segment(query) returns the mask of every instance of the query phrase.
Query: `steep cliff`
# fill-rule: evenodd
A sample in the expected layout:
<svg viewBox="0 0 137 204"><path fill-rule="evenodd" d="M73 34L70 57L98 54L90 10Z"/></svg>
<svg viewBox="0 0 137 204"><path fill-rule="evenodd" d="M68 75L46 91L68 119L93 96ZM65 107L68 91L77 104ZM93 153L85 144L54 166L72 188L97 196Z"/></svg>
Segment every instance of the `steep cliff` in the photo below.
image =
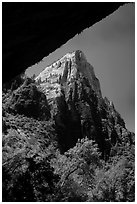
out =
<svg viewBox="0 0 137 204"><path fill-rule="evenodd" d="M57 133L58 133L58 140L60 148L63 152L74 146L79 138L87 137L95 140L99 147L102 153L102 157L107 157L110 153L112 147L118 143L122 143L122 133L126 131L125 124L119 113L115 109L114 104L105 97L103 99L102 95L99 81L95 75L94 69L87 61L85 56L83 52L78 50L67 54L59 60L44 69L36 78L37 85L45 94L50 105L52 118L56 119L55 120ZM130 142L132 138L128 138Z"/></svg>

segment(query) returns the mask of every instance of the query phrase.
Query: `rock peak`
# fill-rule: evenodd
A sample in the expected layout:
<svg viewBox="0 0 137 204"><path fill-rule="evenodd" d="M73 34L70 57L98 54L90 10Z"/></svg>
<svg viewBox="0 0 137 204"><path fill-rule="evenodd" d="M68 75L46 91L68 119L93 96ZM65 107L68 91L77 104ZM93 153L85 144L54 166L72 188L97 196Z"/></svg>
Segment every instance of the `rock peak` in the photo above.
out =
<svg viewBox="0 0 137 204"><path fill-rule="evenodd" d="M91 87L96 93L98 97L102 97L99 80L96 77L94 72L94 68L88 63L84 54L81 50L76 50L63 56L63 57L45 68L36 78L36 81L38 81L41 87L45 93L48 99L54 98L58 97L61 93L62 88L65 91L72 85L75 80L77 80L80 75L83 75L88 80Z"/></svg>
<svg viewBox="0 0 137 204"><path fill-rule="evenodd" d="M75 58L76 63L80 61L87 61L85 56L83 52L80 50L75 50L75 51L68 53L59 60L60 61L65 59L68 60L74 58Z"/></svg>

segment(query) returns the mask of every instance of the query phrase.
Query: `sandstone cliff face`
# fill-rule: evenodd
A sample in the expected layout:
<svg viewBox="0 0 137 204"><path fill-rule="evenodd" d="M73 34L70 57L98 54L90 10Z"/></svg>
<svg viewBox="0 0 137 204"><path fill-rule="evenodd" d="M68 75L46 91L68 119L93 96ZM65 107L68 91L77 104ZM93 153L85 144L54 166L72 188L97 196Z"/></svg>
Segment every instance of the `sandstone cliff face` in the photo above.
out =
<svg viewBox="0 0 137 204"><path fill-rule="evenodd" d="M63 152L70 148L74 146L79 138L87 137L92 139L96 141L99 147L102 152L102 156L109 155L112 147L118 143L122 143L122 134L126 131L125 124L119 113L115 109L113 103L106 98L102 97L100 85L99 80L96 78L93 67L88 63L82 51L77 50L75 52L67 54L59 60L55 62L51 65L45 68L35 79L38 85L45 94L50 105L51 109L51 116L55 119L57 134L58 132L58 140L60 148ZM128 138L129 141L131 141L131 134Z"/></svg>
<svg viewBox="0 0 137 204"><path fill-rule="evenodd" d="M72 83L78 79L80 73L87 78L92 88L100 98L101 94L99 80L96 78L93 67L88 63L82 51L77 50L76 52L66 54L66 55L59 60L55 62L51 65L45 68L39 75L36 79L36 81L39 81L48 99L56 98L57 97L61 95L63 89L68 97L69 94L67 90L71 87Z"/></svg>

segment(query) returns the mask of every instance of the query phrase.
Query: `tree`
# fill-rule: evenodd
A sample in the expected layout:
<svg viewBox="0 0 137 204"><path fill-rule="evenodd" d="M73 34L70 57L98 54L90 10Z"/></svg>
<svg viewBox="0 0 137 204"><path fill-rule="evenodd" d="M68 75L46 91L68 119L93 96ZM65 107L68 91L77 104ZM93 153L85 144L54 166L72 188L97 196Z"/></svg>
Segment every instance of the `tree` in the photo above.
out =
<svg viewBox="0 0 137 204"><path fill-rule="evenodd" d="M53 158L55 150L54 146L50 145L43 150L39 140L36 141L37 145L30 143L25 134L21 133L19 134L16 130L10 129L7 135L2 137L4 141L3 154L3 201L14 202L18 202L51 201L52 199L52 194L54 193L55 185L58 180L57 176L54 175L52 167L50 166L50 162L51 158Z"/></svg>
<svg viewBox="0 0 137 204"><path fill-rule="evenodd" d="M111 162L105 165L105 168L100 170L96 172L96 185L92 193L92 197L90 201L103 202L128 202L126 201L133 202L135 199L135 176L134 155L131 147L131 149L128 148L127 150L120 155L117 154L115 157L111 158Z"/></svg>
<svg viewBox="0 0 137 204"><path fill-rule="evenodd" d="M58 152L55 158L51 162L54 169L54 173L58 175L59 175L60 179L58 186L59 192L57 197L62 201L86 201L87 197L87 192L94 187L94 180L95 170L101 166L102 164L100 159L100 155L98 152L97 146L92 142L94 141L86 139L83 139L77 143L75 147L69 150L63 155L62 155Z"/></svg>

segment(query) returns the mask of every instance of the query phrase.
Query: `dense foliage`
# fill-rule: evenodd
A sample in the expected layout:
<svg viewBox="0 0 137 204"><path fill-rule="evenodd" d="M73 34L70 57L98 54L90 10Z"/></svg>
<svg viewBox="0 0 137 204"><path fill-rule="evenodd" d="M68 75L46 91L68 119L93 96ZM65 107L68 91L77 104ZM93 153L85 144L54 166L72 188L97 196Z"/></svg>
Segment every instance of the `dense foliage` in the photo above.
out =
<svg viewBox="0 0 137 204"><path fill-rule="evenodd" d="M43 93L39 91L33 80L29 78L28 77L20 87L9 94L9 97L6 97L6 100L5 107L8 112L11 112L15 114L22 114L29 117L33 117L39 119L47 118L47 120L50 116L50 112L46 98L46 97Z"/></svg>
<svg viewBox="0 0 137 204"><path fill-rule="evenodd" d="M96 133L88 127L91 117L88 105L84 102L80 104L76 99L78 113L82 115L85 126L84 132L85 138L75 138L76 143L72 145L73 147L64 152L61 151L60 135L59 134L63 128L58 131L54 117L51 116L53 111L49 106L46 97L32 79L27 79L23 80L18 79L9 89L5 89L3 93L3 116L2 120L3 130L2 142L3 152L2 178L3 182L2 187L3 201L10 202L23 202L27 201L36 202L44 202L49 201L58 202L84 202L88 201L93 202L114 202L118 201L123 202L127 201L132 202L135 200L135 189L134 134L124 129L125 125L119 114L113 111L113 106L110 111L107 106L108 100L101 103L100 110L104 123L101 120L101 115L98 116L98 109L95 107L97 102L94 93L90 93L90 97L85 99L92 105L96 123L100 120L100 125L101 137L106 134L105 123L107 119L110 126L111 137L112 141L108 138L108 142L111 146L109 153L105 151L106 157L103 157L99 141L100 135L96 138ZM66 106L61 105L63 109L64 113L68 111ZM85 98L86 89L82 96L78 95L76 96ZM68 123L63 113L64 122ZM73 135L79 133L73 130ZM117 130L122 133L113 133ZM75 91L80 87L75 86ZM114 122L115 129L111 126ZM90 102L88 98L93 98ZM73 127L76 128L76 122ZM61 141L63 144L63 137Z"/></svg>

